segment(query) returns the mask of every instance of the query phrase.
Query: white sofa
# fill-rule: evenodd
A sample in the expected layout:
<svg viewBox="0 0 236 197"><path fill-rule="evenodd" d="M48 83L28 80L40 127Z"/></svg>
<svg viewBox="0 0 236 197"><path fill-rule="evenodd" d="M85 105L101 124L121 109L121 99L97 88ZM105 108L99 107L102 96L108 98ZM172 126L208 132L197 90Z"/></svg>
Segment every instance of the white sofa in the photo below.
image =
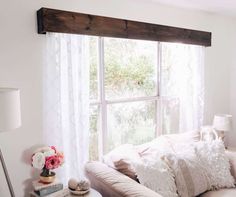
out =
<svg viewBox="0 0 236 197"><path fill-rule="evenodd" d="M85 171L87 176L91 182L92 187L99 191L103 197L161 197L161 195L155 192L140 184L132 179L100 162L88 162L85 168ZM231 189L222 189L215 191L209 191L200 195L199 197L236 197L236 187ZM231 166L231 172L236 180L236 151L230 151L226 151L226 152L230 160Z"/></svg>

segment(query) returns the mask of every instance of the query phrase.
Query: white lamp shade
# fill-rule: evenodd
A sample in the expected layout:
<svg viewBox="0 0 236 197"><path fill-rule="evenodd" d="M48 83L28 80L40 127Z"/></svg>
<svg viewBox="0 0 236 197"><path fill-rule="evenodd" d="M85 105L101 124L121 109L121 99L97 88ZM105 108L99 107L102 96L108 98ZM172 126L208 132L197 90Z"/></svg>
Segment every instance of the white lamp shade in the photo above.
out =
<svg viewBox="0 0 236 197"><path fill-rule="evenodd" d="M20 91L19 89L11 88L0 88L0 132L12 130L17 128L21 126L21 119L20 100Z"/></svg>
<svg viewBox="0 0 236 197"><path fill-rule="evenodd" d="M219 131L230 131L232 126L232 115L224 114L217 114L219 115L215 115L214 118L213 124L213 128Z"/></svg>

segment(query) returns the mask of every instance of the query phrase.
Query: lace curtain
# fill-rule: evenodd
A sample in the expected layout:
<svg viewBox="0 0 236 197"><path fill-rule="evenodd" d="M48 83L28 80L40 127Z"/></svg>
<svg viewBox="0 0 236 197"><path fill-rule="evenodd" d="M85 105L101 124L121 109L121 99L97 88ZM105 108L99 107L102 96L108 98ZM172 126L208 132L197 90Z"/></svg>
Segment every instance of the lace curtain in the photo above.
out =
<svg viewBox="0 0 236 197"><path fill-rule="evenodd" d="M201 128L203 122L204 104L204 47L200 46L182 44L166 43L162 43L161 46L161 97L162 95L161 104L162 130L163 133L169 133L184 132Z"/></svg>
<svg viewBox="0 0 236 197"><path fill-rule="evenodd" d="M88 160L89 138L89 73L88 50L87 38L86 36L63 34L47 33L46 38L47 49L46 52L46 61L43 72L43 84L44 82L43 91L43 127L45 142L49 145L55 145L65 153L65 163L61 169L57 173L61 180L65 182L71 177L83 177L82 170L84 163Z"/></svg>

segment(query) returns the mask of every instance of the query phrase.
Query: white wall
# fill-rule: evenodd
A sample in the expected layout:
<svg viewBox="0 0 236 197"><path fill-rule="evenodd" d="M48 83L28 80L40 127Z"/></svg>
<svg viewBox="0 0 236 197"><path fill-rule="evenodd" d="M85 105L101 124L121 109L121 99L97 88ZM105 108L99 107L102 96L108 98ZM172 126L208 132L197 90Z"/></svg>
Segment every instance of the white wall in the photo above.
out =
<svg viewBox="0 0 236 197"><path fill-rule="evenodd" d="M232 19L207 13L162 6L145 0L57 0L26 0L22 1L18 0L1 0L0 15L0 86L20 87L21 91L23 124L21 128L15 131L0 134L0 145L4 153L9 171L16 193L17 197L24 196L24 191L29 189L28 185L31 181L31 167L24 162L30 160L29 148L42 142L42 69L45 35L38 35L36 32L36 10L42 7L48 7L114 17L122 18L167 25L211 31L213 35L213 40L212 47L206 49L206 95L205 97L206 109L205 113L206 117L205 123L210 123L214 114L218 112L225 113L229 113L230 106L229 102L230 90L230 70L236 61L234 57L235 48L232 40L236 34L236 29L232 27L236 24ZM0 187L0 197L7 197L6 191ZM236 93L233 93L232 99L236 98ZM233 143L235 139L235 135L230 142ZM236 105L234 105L234 112L236 112ZM2 182L0 179L0 184L2 187ZM234 84L236 79L233 79ZM236 75L236 68L234 72ZM236 87L231 86L232 89Z"/></svg>
<svg viewBox="0 0 236 197"><path fill-rule="evenodd" d="M236 110L236 36L235 34L231 36L233 37L232 43L233 47L231 51L229 50L227 51L231 52L232 57L231 61L230 74L230 101L229 99L230 106L229 113L233 115L233 130L229 133L228 138L227 140L230 146L232 146L236 147ZM236 30L236 25L235 28Z"/></svg>

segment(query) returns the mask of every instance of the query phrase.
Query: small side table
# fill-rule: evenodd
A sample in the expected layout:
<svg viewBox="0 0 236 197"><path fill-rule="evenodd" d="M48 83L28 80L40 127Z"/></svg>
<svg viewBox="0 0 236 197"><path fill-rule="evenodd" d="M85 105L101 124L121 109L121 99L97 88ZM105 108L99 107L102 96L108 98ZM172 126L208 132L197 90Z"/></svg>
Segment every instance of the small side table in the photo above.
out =
<svg viewBox="0 0 236 197"><path fill-rule="evenodd" d="M76 195L69 193L71 194L67 197L102 197L102 195L97 191L91 188L90 187L90 191L87 193L83 195Z"/></svg>

